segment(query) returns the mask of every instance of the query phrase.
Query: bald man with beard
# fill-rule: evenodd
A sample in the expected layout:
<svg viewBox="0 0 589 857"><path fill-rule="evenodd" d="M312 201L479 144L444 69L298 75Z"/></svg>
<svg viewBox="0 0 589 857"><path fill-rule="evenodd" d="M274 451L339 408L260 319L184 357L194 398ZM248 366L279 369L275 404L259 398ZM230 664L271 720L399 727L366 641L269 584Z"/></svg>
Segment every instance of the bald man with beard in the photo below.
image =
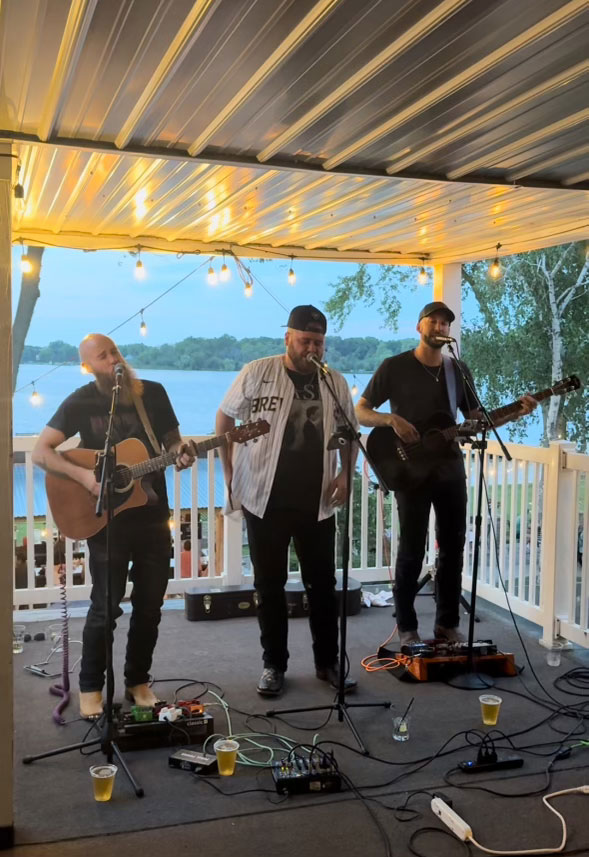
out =
<svg viewBox="0 0 589 857"><path fill-rule="evenodd" d="M159 383L139 380L111 338L100 334L88 334L79 346L82 365L95 377L94 381L78 389L65 399L42 432L33 451L33 462L47 472L72 479L84 486L91 496L99 496L99 487L94 472L67 461L55 449L68 438L79 433L82 448L102 449L104 445L117 363L124 366L118 405L113 424L113 442L118 443L129 438L138 438L147 448L150 458L160 453L152 447L134 403L137 396L141 398L156 438L166 451L176 453L176 466L178 470L191 466L194 458L179 434L178 423L165 389ZM151 504L122 511L113 518L111 525L111 582L113 627L121 613L120 602L124 597L130 562L133 566L132 605L125 662L126 695L139 706L154 706L158 700L148 684L153 653L157 639L162 605L169 575L170 541L168 500L164 472L154 474L151 486L157 499ZM85 622L80 678L80 714L87 719L96 719L102 714L106 659L105 655L106 577L108 569L106 549L106 527L88 539L90 573L92 578L91 604Z"/></svg>

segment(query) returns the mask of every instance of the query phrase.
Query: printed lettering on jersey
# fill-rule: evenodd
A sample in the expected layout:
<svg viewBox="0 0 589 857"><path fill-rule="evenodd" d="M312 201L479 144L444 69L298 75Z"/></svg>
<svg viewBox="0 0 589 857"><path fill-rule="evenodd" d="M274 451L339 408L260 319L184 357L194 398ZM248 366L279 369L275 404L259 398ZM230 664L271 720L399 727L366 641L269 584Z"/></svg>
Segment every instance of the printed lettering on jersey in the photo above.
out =
<svg viewBox="0 0 589 857"><path fill-rule="evenodd" d="M265 396L257 397L252 399L251 412L252 415L265 411L274 412L281 406L283 399L281 396Z"/></svg>

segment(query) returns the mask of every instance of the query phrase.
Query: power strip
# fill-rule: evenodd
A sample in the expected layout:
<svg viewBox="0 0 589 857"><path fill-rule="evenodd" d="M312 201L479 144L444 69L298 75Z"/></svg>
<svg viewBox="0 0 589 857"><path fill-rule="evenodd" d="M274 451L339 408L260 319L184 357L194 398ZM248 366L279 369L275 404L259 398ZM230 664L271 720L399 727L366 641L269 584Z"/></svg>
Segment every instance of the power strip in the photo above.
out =
<svg viewBox="0 0 589 857"><path fill-rule="evenodd" d="M460 840L465 841L471 840L473 836L471 827L452 809L440 798L436 797L431 800L431 808L433 812Z"/></svg>

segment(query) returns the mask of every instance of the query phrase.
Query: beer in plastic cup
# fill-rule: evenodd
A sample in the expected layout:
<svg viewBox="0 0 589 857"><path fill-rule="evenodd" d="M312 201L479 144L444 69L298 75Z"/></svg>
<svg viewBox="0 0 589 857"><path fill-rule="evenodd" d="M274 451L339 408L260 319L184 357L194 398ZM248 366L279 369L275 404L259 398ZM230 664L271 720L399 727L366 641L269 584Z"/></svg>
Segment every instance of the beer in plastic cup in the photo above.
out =
<svg viewBox="0 0 589 857"><path fill-rule="evenodd" d="M482 719L484 725L493 726L497 724L502 699L496 695L488 694L484 694L479 697L479 699L481 706Z"/></svg>
<svg viewBox="0 0 589 857"><path fill-rule="evenodd" d="M24 652L24 645L25 625L15 624L13 627L13 654L18 654Z"/></svg>
<svg viewBox="0 0 589 857"><path fill-rule="evenodd" d="M111 799L117 767L112 764L92 765L89 770L92 778L95 800L101 802L109 801Z"/></svg>
<svg viewBox="0 0 589 857"><path fill-rule="evenodd" d="M219 775L229 776L234 774L235 769L237 752L239 748L238 742L230 739L220 739L215 742L214 748L217 759Z"/></svg>

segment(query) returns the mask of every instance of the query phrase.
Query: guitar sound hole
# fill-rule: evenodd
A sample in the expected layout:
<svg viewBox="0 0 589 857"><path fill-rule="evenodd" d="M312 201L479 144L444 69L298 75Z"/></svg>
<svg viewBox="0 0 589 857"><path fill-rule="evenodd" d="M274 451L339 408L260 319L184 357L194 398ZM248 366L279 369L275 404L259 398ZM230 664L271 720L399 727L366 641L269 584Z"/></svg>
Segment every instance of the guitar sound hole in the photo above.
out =
<svg viewBox="0 0 589 857"><path fill-rule="evenodd" d="M114 489L115 493L125 493L129 491L132 486L133 480L130 470L127 466L121 465L116 467L114 478Z"/></svg>

